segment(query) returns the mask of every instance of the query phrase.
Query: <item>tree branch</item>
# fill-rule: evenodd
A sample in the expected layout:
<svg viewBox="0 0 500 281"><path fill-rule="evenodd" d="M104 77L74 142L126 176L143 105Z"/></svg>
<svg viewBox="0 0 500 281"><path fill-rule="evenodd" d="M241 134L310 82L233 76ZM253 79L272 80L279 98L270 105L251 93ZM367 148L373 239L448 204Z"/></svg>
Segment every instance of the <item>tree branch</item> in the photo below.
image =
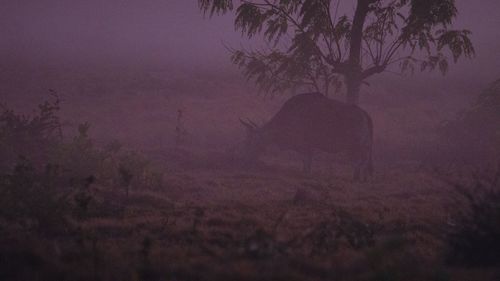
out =
<svg viewBox="0 0 500 281"><path fill-rule="evenodd" d="M363 71L361 76L362 80L363 80L375 74L381 73L385 71L386 67L385 65L376 65L374 66L369 68Z"/></svg>

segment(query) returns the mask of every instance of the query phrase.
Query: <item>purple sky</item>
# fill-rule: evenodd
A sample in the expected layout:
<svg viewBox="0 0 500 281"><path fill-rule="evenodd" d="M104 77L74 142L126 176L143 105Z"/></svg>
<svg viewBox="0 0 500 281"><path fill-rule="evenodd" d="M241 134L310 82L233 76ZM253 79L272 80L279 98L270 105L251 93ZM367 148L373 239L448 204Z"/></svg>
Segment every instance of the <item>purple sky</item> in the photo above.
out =
<svg viewBox="0 0 500 281"><path fill-rule="evenodd" d="M105 0L87 0L83 1L51 0L38 1L30 0L0 0L0 59L15 58L73 62L77 61L122 62L147 64L153 62L160 64L175 62L181 64L223 65L229 63L222 41L237 47L244 42L239 33L235 32L232 24L233 14L222 17L206 18L199 12L196 0ZM479 55L476 60L463 62L453 68L455 73L476 74L480 71L485 79L491 80L500 77L500 0L457 0L460 13L457 23L457 28L467 28L473 31L473 39ZM343 0L343 4L348 9L352 1Z"/></svg>

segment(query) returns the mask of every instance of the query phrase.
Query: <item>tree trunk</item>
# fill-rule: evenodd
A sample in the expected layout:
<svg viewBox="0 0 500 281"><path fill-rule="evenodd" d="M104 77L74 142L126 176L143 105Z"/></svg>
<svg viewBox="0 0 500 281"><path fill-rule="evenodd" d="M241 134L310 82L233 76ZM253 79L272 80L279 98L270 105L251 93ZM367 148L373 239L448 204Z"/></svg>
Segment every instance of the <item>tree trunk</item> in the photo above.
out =
<svg viewBox="0 0 500 281"><path fill-rule="evenodd" d="M346 77L346 82L347 90L346 101L347 103L357 105L359 102L360 91L362 82L360 78L358 78L358 76L354 74L350 74L350 75Z"/></svg>
<svg viewBox="0 0 500 281"><path fill-rule="evenodd" d="M369 9L369 5L374 1L370 0L358 0L356 9L352 25L349 56L348 63L350 70L345 74L347 90L346 102L353 104L358 104L362 80L361 77L362 70L361 61L361 55L363 32L364 25Z"/></svg>

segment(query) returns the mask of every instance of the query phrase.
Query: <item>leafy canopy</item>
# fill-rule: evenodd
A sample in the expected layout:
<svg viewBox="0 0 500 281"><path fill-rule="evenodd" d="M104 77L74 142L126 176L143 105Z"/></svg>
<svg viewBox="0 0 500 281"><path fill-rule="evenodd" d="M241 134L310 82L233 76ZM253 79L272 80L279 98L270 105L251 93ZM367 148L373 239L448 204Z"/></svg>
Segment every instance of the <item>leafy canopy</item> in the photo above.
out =
<svg viewBox="0 0 500 281"><path fill-rule="evenodd" d="M233 0L198 0L200 9L210 15L222 14L236 10L235 28L250 39L260 34L268 47L258 50L232 50L232 62L239 66L247 78L255 81L262 91L275 93L301 86L308 86L328 94L332 87L338 89L342 84L344 78L355 78L361 82L372 75L386 71L389 66L396 65L400 71L431 70L438 69L444 74L448 69L450 54L455 63L462 56L471 57L475 54L469 30L453 30L450 26L457 15L457 11L454 0L358 0L354 15L340 14L339 0L240 0L237 5Z"/></svg>

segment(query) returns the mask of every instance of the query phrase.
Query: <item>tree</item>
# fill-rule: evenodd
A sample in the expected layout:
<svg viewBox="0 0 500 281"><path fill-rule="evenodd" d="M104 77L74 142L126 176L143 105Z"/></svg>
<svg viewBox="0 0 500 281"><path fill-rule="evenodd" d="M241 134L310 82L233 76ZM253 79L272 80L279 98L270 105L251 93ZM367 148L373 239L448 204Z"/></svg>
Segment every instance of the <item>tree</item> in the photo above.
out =
<svg viewBox="0 0 500 281"><path fill-rule="evenodd" d="M500 79L498 79L482 92L470 107L462 111L452 120L450 120L441 128L440 132L448 145L461 153L469 152L470 156L480 160L484 164L490 165L492 163L486 160L500 161ZM473 160L469 156L464 159ZM454 153L455 156L460 154Z"/></svg>
<svg viewBox="0 0 500 281"><path fill-rule="evenodd" d="M339 0L240 0L236 9L235 28L249 38L262 34L267 48L258 50L232 49L231 61L242 69L247 78L255 81L261 90L274 93L302 86L310 86L327 95L334 89L346 86L346 101L357 105L361 87L367 78L388 70L393 65L399 66L398 71L430 70L439 69L444 75L448 68L448 55L452 57L454 62L463 57L474 57L474 49L468 30L452 30L451 25L458 13L454 0L355 0L354 15L339 15ZM200 9L211 16L215 14L223 14L234 10L235 4L233 0L198 0Z"/></svg>

